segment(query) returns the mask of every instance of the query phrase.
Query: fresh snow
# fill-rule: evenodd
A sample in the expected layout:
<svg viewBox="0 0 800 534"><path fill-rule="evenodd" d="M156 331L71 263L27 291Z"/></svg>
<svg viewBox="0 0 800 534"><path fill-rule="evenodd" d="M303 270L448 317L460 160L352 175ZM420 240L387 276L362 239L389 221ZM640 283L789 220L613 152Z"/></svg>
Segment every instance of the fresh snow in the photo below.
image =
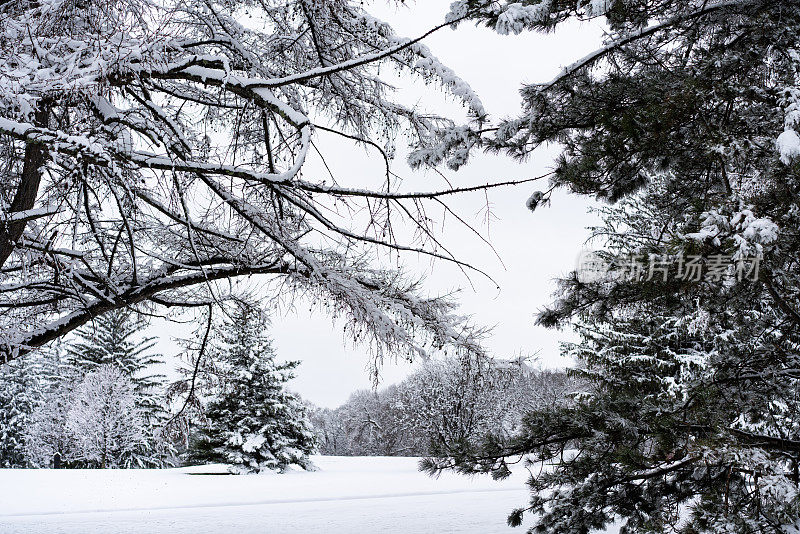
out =
<svg viewBox="0 0 800 534"><path fill-rule="evenodd" d="M542 21L548 16L551 11L551 0L545 0L540 3L532 6L527 6L520 3L510 3L506 8L499 16L494 29L501 35L507 35L511 34L518 35L530 24Z"/></svg>
<svg viewBox="0 0 800 534"><path fill-rule="evenodd" d="M782 162L788 165L791 164L792 160L800 154L800 136L793 130L787 128L777 139L777 148Z"/></svg>
<svg viewBox="0 0 800 534"><path fill-rule="evenodd" d="M435 479L417 471L418 458L314 456L313 461L319 469L313 472L293 471L283 474L224 476L225 467L220 465L164 470L0 470L0 487L8 489L0 500L0 534L47 533L193 533L233 532L237 534L342 533L387 533L420 534L433 532L482 534L522 532L506 526L505 521L510 510L525 504L530 497L524 483L528 472L519 464L509 479L494 482L489 476L468 477L447 472Z"/></svg>

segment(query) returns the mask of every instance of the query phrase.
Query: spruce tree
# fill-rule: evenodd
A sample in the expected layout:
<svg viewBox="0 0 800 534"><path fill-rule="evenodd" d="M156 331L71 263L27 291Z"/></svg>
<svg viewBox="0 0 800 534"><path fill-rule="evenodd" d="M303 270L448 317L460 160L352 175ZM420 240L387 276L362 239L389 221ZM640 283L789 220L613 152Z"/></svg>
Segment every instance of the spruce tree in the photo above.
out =
<svg viewBox="0 0 800 534"><path fill-rule="evenodd" d="M33 354L8 363L0 374L0 468L26 467L29 463L25 445L25 429L30 423L31 415L42 400L43 392L42 380L37 368L37 361L38 354Z"/></svg>
<svg viewBox="0 0 800 534"><path fill-rule="evenodd" d="M235 473L258 472L268 469L283 471L292 464L307 469L312 467L307 456L315 450L315 439L303 405L299 398L285 390L285 383L293 377L292 371L300 362L277 363L275 352L267 335L268 321L259 310L244 304L238 304L228 320L217 326L207 357L215 361L220 371L219 389L207 405L204 415L205 423L192 441L190 459L195 462L220 462L230 464L230 470Z"/></svg>
<svg viewBox="0 0 800 534"><path fill-rule="evenodd" d="M49 454L41 455L31 453L39 445L32 442L31 429L41 417L40 413L53 398L53 391L74 379L73 369L63 361L60 351L57 347L50 346L31 353L17 360L7 363L0 375L0 467L14 467L47 466L52 460L52 449ZM59 441L52 429L42 435L46 441Z"/></svg>
<svg viewBox="0 0 800 534"><path fill-rule="evenodd" d="M23 431L26 465L45 469L53 464L55 454L58 453L64 467L82 467L86 466L74 457L73 439L66 427L67 413L73 405L73 392L83 376L62 353L59 347L48 347L33 354L29 365L30 377L35 379L39 389L36 402L24 425Z"/></svg>
<svg viewBox="0 0 800 534"><path fill-rule="evenodd" d="M155 344L155 338L140 336L141 325L132 311L127 309L113 311L99 316L88 326L77 331L76 339L67 348L68 360L84 373L90 372L102 365L113 365L132 378L137 393L144 394L161 385L161 375L150 374L153 366L163 364L160 356L151 352Z"/></svg>
<svg viewBox="0 0 800 534"><path fill-rule="evenodd" d="M159 354L152 353L156 338L140 335L142 325L131 310L121 309L100 316L89 326L77 331L77 339L67 347L68 361L80 374L85 375L107 364L116 368L132 380L137 405L142 417L146 436L141 446L130 454L127 467L160 467L170 463L174 454L173 448L164 437L162 428L169 416L164 405L164 376L154 372L154 367L164 364Z"/></svg>

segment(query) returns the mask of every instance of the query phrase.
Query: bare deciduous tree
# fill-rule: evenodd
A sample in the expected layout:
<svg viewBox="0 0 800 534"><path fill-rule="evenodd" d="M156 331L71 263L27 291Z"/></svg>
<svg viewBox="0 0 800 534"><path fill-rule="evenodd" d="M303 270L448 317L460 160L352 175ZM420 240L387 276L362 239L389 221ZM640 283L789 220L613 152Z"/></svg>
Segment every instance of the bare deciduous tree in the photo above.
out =
<svg viewBox="0 0 800 534"><path fill-rule="evenodd" d="M76 459L95 464L102 468L113 467L127 467L131 462L133 453L145 442L145 437L141 410L138 406L133 381L119 369L110 365L102 365L95 371L88 374L76 388L73 401L66 418L66 427L73 439Z"/></svg>
<svg viewBox="0 0 800 534"><path fill-rule="evenodd" d="M0 353L7 360L56 339L109 310L132 306L204 306L224 296L227 288L218 282L247 275L271 275L277 295L304 293L346 320L355 338L372 346L379 360L387 352L423 352L425 344L450 344L467 351L479 351L475 336L455 314L450 299L422 297L417 285L396 272L377 269L372 261L377 250L418 252L466 266L444 248L425 209L426 204L448 211L444 198L467 188L425 193L401 193L389 168L393 138L405 130L413 147L412 164L421 165L447 157L452 168L460 164L486 113L476 94L417 39L398 39L389 26L366 13L359 3L346 0L264 0L258 1L192 0L185 2L46 0L34 3L13 0L0 5L0 157L3 167L0 213ZM380 153L388 168L371 189L349 187L304 175L304 165L320 130ZM471 123L465 126L393 100L391 87L378 74L382 64L436 83L465 102ZM399 221L416 230L416 238L399 239L392 228Z"/></svg>

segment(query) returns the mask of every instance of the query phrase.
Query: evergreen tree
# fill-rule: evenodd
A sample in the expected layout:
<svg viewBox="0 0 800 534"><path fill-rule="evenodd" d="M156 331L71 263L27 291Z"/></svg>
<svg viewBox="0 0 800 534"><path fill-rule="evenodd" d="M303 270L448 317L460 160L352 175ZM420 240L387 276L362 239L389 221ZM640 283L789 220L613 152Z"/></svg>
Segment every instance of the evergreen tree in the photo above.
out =
<svg viewBox="0 0 800 534"><path fill-rule="evenodd" d="M508 474L505 457L518 454L555 465L531 480L532 499L527 509L535 518L535 531L566 532L601 530L620 518L626 532L776 532L799 521L798 459L800 455L800 384L798 372L800 332L769 287L779 267L782 279L792 274L800 246L795 236L777 237L768 219L755 219L749 209L716 217L666 188L668 180L653 182L644 193L604 210L606 223L594 231L595 238L604 240L609 272L593 281L576 272L562 281L558 301L539 315L539 322L551 327L572 323L582 340L563 347L581 365L573 372L592 386L572 403L532 410L524 419L522 431L510 439L491 441L477 451L456 451L450 460L430 460L425 466L431 470L455 466L464 471L489 471L500 477ZM720 277L708 276L715 256L731 257L742 250L763 254L760 277L737 279L737 262L728 263ZM627 262L655 260L654 266L669 257L667 274L630 276ZM753 207L777 220L784 209L787 222L799 213L773 198L769 203ZM686 262L692 255L702 259L703 277L686 277ZM796 203L797 195L783 197L783 202ZM512 523L521 521L522 510L511 517Z"/></svg>
<svg viewBox="0 0 800 534"><path fill-rule="evenodd" d="M31 414L41 402L43 394L40 374L37 370L37 361L38 354L32 354L9 363L0 374L0 468L25 467L28 463L25 447L25 429L30 423Z"/></svg>
<svg viewBox="0 0 800 534"><path fill-rule="evenodd" d="M85 465L74 457L74 442L66 426L68 413L74 402L74 390L82 378L81 373L62 354L58 348L36 352L35 364L31 370L40 388L37 402L24 427L25 454L27 465L40 468L49 467L53 462L54 456L57 452L66 467L81 467Z"/></svg>
<svg viewBox="0 0 800 534"><path fill-rule="evenodd" d="M72 377L52 383L44 394L42 401L32 413L24 431L26 459L31 466L39 468L46 468L52 465L56 453L60 456L64 466L69 467L81 468L87 466L78 456L74 436L67 426L69 413L74 404L75 390L79 383Z"/></svg>
<svg viewBox="0 0 800 534"><path fill-rule="evenodd" d="M143 337L139 335L142 326L136 319L135 313L127 309L121 309L99 316L89 325L77 331L76 339L67 347L68 361L84 373L92 372L102 365L113 365L131 378L138 394L145 394L162 385L162 376L150 374L153 366L163 364L160 356L151 352L155 344L155 337Z"/></svg>
<svg viewBox="0 0 800 534"><path fill-rule="evenodd" d="M298 398L284 389L285 383L293 377L292 371L300 362L278 363L266 331L268 322L261 312L245 304L238 304L230 319L217 327L208 357L218 363L221 375L219 390L206 407L204 426L193 440L189 458L196 462L221 462L231 464L230 470L237 473L258 472L266 469L283 470L294 464L306 469L312 466L307 456L315 449L315 439L306 415L306 408Z"/></svg>
<svg viewBox="0 0 800 534"><path fill-rule="evenodd" d="M571 18L605 16L609 40L595 53L567 68L550 83L525 87L523 113L474 143L524 158L539 144L558 141L563 148L550 184L618 204L603 209L605 223L593 233L610 271L594 280L576 272L561 281L557 301L539 315L539 323L548 327L576 326L582 341L564 347L579 362L576 372L593 386L572 404L536 409L526 416L521 433L511 438L490 440L479 450L428 461L431 472L446 467L508 475L507 456L522 455L554 465L531 479L531 502L508 520L518 525L528 511L534 532L565 533L600 531L618 520L622 532L794 532L800 519L800 265L800 160L800 83L800 3L794 1L740 0L725 1L655 0L486 2L466 0L452 4L455 14L469 7L483 10L478 18L502 33L518 33L526 29L548 31ZM659 271L631 276L626 265L633 258L653 260ZM536 192L527 203L532 210L549 199L548 193ZM702 276L686 276L689 260L702 269ZM736 275L743 264L747 276Z"/></svg>
<svg viewBox="0 0 800 534"><path fill-rule="evenodd" d="M0 467L10 467L47 466L52 459L52 452L44 461L40 456L30 454L35 445L30 442L30 429L36 425L45 406L50 402L53 391L73 379L72 369L62 360L59 349L53 347L47 347L31 353L19 359L8 363L0 374ZM44 438L49 441L58 440L51 429Z"/></svg>
<svg viewBox="0 0 800 534"><path fill-rule="evenodd" d="M67 347L68 361L81 375L93 372L106 364L118 369L131 379L138 408L142 417L146 437L138 449L132 453L128 466L143 467L157 467L169 465L175 450L162 435L162 428L169 417L164 405L164 376L153 372L153 368L163 364L160 355L152 353L156 338L140 336L141 324L131 310L121 308L100 316L89 326L77 331L77 340Z"/></svg>

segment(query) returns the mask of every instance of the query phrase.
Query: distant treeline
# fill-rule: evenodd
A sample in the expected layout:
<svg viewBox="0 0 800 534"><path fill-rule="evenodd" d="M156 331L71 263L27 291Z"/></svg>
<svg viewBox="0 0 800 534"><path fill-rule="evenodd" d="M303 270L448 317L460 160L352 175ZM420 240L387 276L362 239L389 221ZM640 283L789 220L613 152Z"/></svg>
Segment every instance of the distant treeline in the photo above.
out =
<svg viewBox="0 0 800 534"><path fill-rule="evenodd" d="M335 409L312 407L310 420L316 432L319 452L324 455L446 456L459 445L480 441L490 436L501 437L513 434L518 428L525 413L535 408L569 402L572 394L582 389L580 383L560 370L533 369L523 361L490 361L478 363L452 357L428 360L415 372L400 383L377 390L357 390L343 405Z"/></svg>

